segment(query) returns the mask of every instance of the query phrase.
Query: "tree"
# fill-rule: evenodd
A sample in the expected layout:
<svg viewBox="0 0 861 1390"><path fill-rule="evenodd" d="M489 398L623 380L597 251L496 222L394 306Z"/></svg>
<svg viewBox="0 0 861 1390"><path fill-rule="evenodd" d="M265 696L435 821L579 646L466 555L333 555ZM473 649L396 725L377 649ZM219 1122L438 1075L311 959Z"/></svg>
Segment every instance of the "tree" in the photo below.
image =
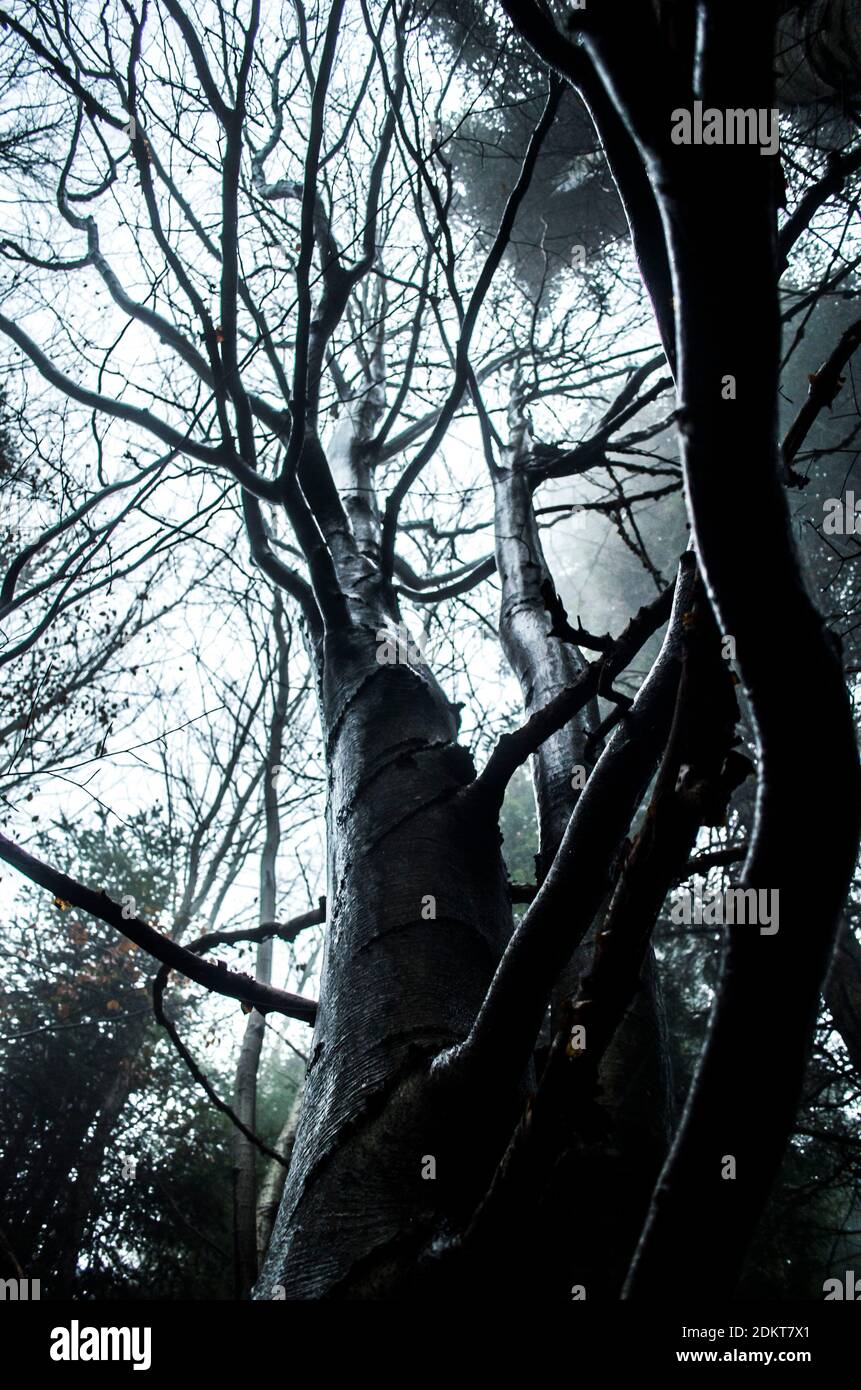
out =
<svg viewBox="0 0 861 1390"><path fill-rule="evenodd" d="M704 4L696 73L689 6L637 4L624 31L606 5L572 12L564 29L540 5L507 3L514 26L552 72L532 62L522 102L542 101L494 228L462 185L456 140L480 140L483 158L503 120L493 58L472 72L420 8L333 4L286 16L164 3L158 10L109 7L62 29L48 9L3 20L23 54L35 55L67 143L38 170L58 209L45 226L2 241L13 272L0 320L21 374L93 424L99 447L81 461L60 444L58 469L73 497L50 541L83 531L82 574L91 573L89 509L115 502L117 460L133 442L135 503L110 521L133 573L144 520L164 541L193 528L232 566L241 534L271 606L276 643L264 785L261 932L274 911L280 810L270 781L285 723L282 604L302 619L326 770L326 941L318 1002L272 986L266 949L253 979L203 960L219 931L186 945L4 838L0 853L37 883L106 922L162 961L156 1000L171 968L252 1008L237 1075L236 1230L240 1286L257 1265L251 1123L264 1012L315 1023L297 1133L257 1297L447 1297L484 1279L567 1299L573 1282L608 1297L636 1297L684 1278L703 1205L719 1207L709 1280L732 1290L792 1129L833 937L859 838L857 756L841 664L804 589L782 486L835 381L821 373L782 456L778 436L779 329L776 162L745 146L679 148L671 143L672 112L694 101L769 110L777 14ZM665 1018L650 935L704 828L721 826L752 771L755 753L760 811L749 837L743 887L781 895L780 932L733 928L712 1027L681 1123L673 1115ZM605 238L601 261L554 267L541 233L518 265L519 220L568 84L584 99L621 200L654 322L636 284L626 245ZM546 551L550 513L597 518L641 564L648 597L614 636L570 619ZM511 886L499 842L505 790L530 758L538 833L535 884ZM798 163L798 202L781 233L781 263L826 202L844 216L844 183L861 165L855 145L822 173ZM485 705L481 638L489 629L516 679L525 720L514 730ZM817 730L817 755L801 763L783 721L786 652L799 651L792 698ZM46 592L65 583L63 552L43 539L11 564L42 553ZM724 643L733 640L748 711L740 709ZM245 816L229 759L218 784ZM692 546L674 509L684 480ZM71 283L91 290L92 308L57 291ZM742 24L752 43L740 61L731 26ZM642 512L663 501L662 520L647 533ZM486 594L495 576L500 614L494 628ZM722 1181L724 1155L738 1163L738 1180ZM633 1255L654 1182L657 1197ZM668 1131L677 1139L660 1179ZM537 507L539 487L561 500Z"/></svg>
<svg viewBox="0 0 861 1390"><path fill-rule="evenodd" d="M755 938L733 933L708 1047L634 1265L629 1289L634 1295L673 1285L687 1265L695 1237L689 1222L718 1147L737 1157L749 1176L739 1187L717 1184L721 1235L709 1278L715 1289L732 1285L779 1161L796 1104L837 918L857 848L858 812L857 758L840 667L801 581L781 481L776 409L779 370L778 261L775 172L756 146L721 146L710 159L705 146L686 149L672 142L672 114L699 99L711 107L768 110L771 105L776 10L768 6L744 27L750 43L740 64L733 36L743 18L740 9L703 6L695 66L692 34L683 43L642 6L633 21L638 53L654 58L667 100L646 102L641 76L602 16L593 24L573 15L587 58L569 41L562 63L571 79L593 94L606 122L605 135L631 167L630 182L615 165L635 237L652 238L644 271L678 381L682 420L682 455L698 557L722 630L733 635L756 729L760 759L758 820L745 867L745 883L781 882L790 905L790 921L771 960ZM796 697L814 721L827 720L834 743L805 764L794 763L779 691L777 655L797 643L806 654ZM835 769L850 812L833 810L802 843L828 869L827 880L799 883L792 846L800 853L800 806L830 802ZM536 7L511 7L546 53L559 32ZM767 1007L769 974L779 964L783 990L779 1008ZM744 216L745 258L730 265L725 251L740 234ZM731 364L739 398L728 401L719 389ZM788 1037L778 1018L786 1007L799 1023ZM764 627L750 601L751 592L771 619ZM752 318L752 332L739 333L742 307ZM813 914L824 924L818 933L804 931ZM769 1104L761 1103L770 1076ZM726 547L731 530L738 550ZM743 486L746 506L736 505Z"/></svg>
<svg viewBox="0 0 861 1390"><path fill-rule="evenodd" d="M2 1115L4 1132L2 1230L17 1273L26 1268L51 1297L129 1296L129 1288L177 1295L196 1286L216 1297L224 1295L223 1260L211 1258L223 1240L228 1191L225 1149L224 1121L211 1115L206 1098L187 1097L184 1070L172 1051L160 1048L147 993L150 960L99 923L85 922L47 900L39 906L47 921L14 919L4 938ZM167 899L172 849L163 819L157 812L110 831L106 826L77 835L75 848L93 875L133 886L142 903ZM202 1222L209 1237L193 1239L191 1259L184 1243ZM140 843L149 846L148 863L134 862ZM163 1108L159 1125L152 1124L153 1102ZM186 1226L176 1224L172 1203L180 1206ZM157 1242L147 1232L161 1228Z"/></svg>

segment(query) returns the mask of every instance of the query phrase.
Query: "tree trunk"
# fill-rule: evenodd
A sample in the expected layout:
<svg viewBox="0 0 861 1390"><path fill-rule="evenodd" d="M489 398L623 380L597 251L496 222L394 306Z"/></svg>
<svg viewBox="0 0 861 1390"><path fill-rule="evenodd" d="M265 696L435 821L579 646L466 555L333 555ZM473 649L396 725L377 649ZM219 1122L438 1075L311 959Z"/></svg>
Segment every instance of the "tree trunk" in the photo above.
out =
<svg viewBox="0 0 861 1390"><path fill-rule="evenodd" d="M284 1196L256 1296L300 1298L392 1296L401 1292L424 1237L476 1203L517 1113L517 1094L455 1096L435 1086L429 1063L436 1053L466 1037L511 929L511 910L497 832L461 811L457 795L475 776L470 756L457 742L456 713L422 661L401 642L395 663L384 662L376 634L357 626L328 638L321 696L324 733L329 754L327 930L319 1011L302 1113Z"/></svg>
<svg viewBox="0 0 861 1390"><path fill-rule="evenodd" d="M260 1188L257 1212L257 1249L258 1265L262 1267L267 1251L279 1205L283 1194L288 1168L274 1160L269 1160ZM297 1089L289 1112L275 1144L276 1151L281 1154L289 1165L294 1147L304 1093L304 1079Z"/></svg>
<svg viewBox="0 0 861 1390"><path fill-rule="evenodd" d="M278 648L277 683L267 751L267 771L264 777L264 803L265 837L261 856L259 910L261 923L275 921L277 908L276 863L281 833L275 770L280 764L289 693L289 651L285 637L283 603L280 592L276 591L273 606L273 627ZM234 1130L232 1137L234 1168L234 1242L236 1295L241 1298L245 1297L256 1279L258 1271L256 1149L240 1130ZM255 1009L248 1016L235 1077L233 1108L241 1121L253 1132L256 1128L257 1079L265 1029L265 1017ZM271 938L258 944L255 974L257 981L271 983L273 943Z"/></svg>
<svg viewBox="0 0 861 1390"><path fill-rule="evenodd" d="M247 1293L257 1276L256 1215L257 1192L256 1169L256 1150L240 1131L234 1130L231 1136L233 1159L233 1216L235 1297L242 1299ZM247 1019L235 1075L232 1108L245 1125L253 1131L256 1126L256 1101L257 1077L265 1027L264 1017L255 1008ZM258 946L255 978L269 983L271 971L271 941ZM264 953L263 946L270 948Z"/></svg>
<svg viewBox="0 0 861 1390"><path fill-rule="evenodd" d="M543 551L532 500L533 488L522 465L525 449L530 441L514 401L510 416L516 420L504 467L493 474L497 570L501 581L500 640L508 664L518 680L527 717L545 705L564 688L571 686L586 664L578 648L549 635L551 624L541 587L552 579ZM572 783L575 767L587 768L587 739L597 723L597 702L593 701L578 715L545 742L532 760L532 774L539 830L539 853L536 866L538 883L542 882L559 846L579 792Z"/></svg>

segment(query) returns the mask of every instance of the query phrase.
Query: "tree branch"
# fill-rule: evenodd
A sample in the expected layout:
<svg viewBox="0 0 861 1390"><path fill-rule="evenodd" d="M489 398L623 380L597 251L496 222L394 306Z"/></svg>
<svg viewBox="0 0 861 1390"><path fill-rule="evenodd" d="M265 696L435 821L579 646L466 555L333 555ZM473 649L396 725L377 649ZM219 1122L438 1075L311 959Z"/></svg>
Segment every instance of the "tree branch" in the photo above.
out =
<svg viewBox="0 0 861 1390"><path fill-rule="evenodd" d="M639 610L609 649L597 660L589 664L575 682L537 711L516 731L502 735L482 771L463 795L496 812L501 807L505 789L514 773L549 737L562 727L623 670L670 615L677 586L669 586L653 601Z"/></svg>
<svg viewBox="0 0 861 1390"><path fill-rule="evenodd" d="M95 891L37 859L5 836L0 833L0 857L33 882L53 893L59 903L68 903L102 920L168 968L176 970L213 991L256 1007L261 1013L275 1012L313 1024L317 1008L316 1002L269 986L260 985L250 977L204 962L193 952L181 946L136 916L126 917L120 904L111 899L104 890Z"/></svg>
<svg viewBox="0 0 861 1390"><path fill-rule="evenodd" d="M691 605L696 574L693 553L682 556L667 633L657 659L638 694L628 718L608 744L579 797L558 852L539 891L510 940L466 1042L440 1057L439 1068L474 1074L484 1066L497 1075L519 1076L528 1062L555 979L586 932L608 886L613 858L650 778L670 728L681 666L684 621ZM626 631L639 622L638 634L646 625L641 612ZM604 658L588 669L595 672ZM572 903L572 885L578 894Z"/></svg>

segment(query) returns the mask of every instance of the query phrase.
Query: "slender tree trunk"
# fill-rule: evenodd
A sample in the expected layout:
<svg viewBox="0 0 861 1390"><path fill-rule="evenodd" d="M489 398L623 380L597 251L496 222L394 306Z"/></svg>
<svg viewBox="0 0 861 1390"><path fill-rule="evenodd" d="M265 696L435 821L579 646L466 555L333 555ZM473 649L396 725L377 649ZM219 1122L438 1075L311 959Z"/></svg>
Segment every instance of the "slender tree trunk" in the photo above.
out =
<svg viewBox="0 0 861 1390"><path fill-rule="evenodd" d="M576 646L550 636L551 623L541 586L553 582L544 554L532 500L533 488L522 463L531 440L515 394L509 414L513 429L503 468L493 472L497 569L501 582L500 639L505 657L520 685L525 713L529 716L574 681L587 664ZM573 781L576 767L587 771L587 741L597 722L597 702L592 702L560 731L547 739L531 762L539 830L538 883L542 882L559 846L579 792Z"/></svg>
<svg viewBox="0 0 861 1390"><path fill-rule="evenodd" d="M257 1277L256 1219L257 1184L256 1179L256 1152L253 1146L238 1129L231 1136L233 1156L233 1216L235 1297L243 1298ZM265 1028L265 1018L255 1009L247 1019L236 1070L233 1095L233 1110L252 1131L256 1125L256 1100L257 1076ZM264 943L270 947L268 954L258 947L255 976L268 984L271 973L271 943Z"/></svg>
<svg viewBox="0 0 861 1390"><path fill-rule="evenodd" d="M284 729L289 697L289 653L284 630L283 604L280 592L276 591L273 606L273 625L278 651L275 699L267 752L267 767L263 786L265 837L261 856L259 910L261 923L275 921L277 907L276 863L281 834L276 773L282 754ZM234 1168L234 1227L236 1297L245 1297L255 1281L258 1271L256 1149L240 1131L235 1130L232 1136ZM255 1009L248 1016L235 1077L233 1109L247 1127L255 1131L258 1072L265 1030L265 1017ZM258 945L255 974L257 981L271 983L273 942L270 938Z"/></svg>
<svg viewBox="0 0 861 1390"><path fill-rule="evenodd" d="M283 1194L288 1168L274 1160L269 1160L260 1187L257 1211L257 1245L258 1265L262 1266L268 1247L278 1209ZM304 1079L297 1089L289 1112L274 1147L284 1158L289 1166L295 1142L304 1092Z"/></svg>

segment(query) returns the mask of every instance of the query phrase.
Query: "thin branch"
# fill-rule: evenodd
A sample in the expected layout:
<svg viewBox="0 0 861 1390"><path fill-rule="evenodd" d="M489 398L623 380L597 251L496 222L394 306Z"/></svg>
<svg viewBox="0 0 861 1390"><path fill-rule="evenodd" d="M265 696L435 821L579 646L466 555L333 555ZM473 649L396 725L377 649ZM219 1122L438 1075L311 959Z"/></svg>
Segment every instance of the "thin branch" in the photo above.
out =
<svg viewBox="0 0 861 1390"><path fill-rule="evenodd" d="M597 661L590 663L575 681L532 715L518 730L502 735L482 771L464 795L485 801L496 810L501 806L506 786L517 769L550 737L560 729L594 697L611 686L611 682L633 659L648 640L670 616L676 585L670 585L654 600L639 610L613 644Z"/></svg>

